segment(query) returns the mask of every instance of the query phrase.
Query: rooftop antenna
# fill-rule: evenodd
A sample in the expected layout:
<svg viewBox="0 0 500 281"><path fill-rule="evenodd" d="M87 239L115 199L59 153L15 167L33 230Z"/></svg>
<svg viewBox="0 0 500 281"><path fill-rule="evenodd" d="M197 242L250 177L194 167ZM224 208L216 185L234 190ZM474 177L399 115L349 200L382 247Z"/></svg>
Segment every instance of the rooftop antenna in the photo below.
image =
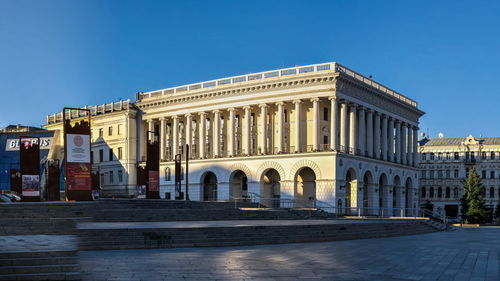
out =
<svg viewBox="0 0 500 281"><path fill-rule="evenodd" d="M444 139L444 134L443 133L439 133L438 136L438 138L442 139L443 137Z"/></svg>

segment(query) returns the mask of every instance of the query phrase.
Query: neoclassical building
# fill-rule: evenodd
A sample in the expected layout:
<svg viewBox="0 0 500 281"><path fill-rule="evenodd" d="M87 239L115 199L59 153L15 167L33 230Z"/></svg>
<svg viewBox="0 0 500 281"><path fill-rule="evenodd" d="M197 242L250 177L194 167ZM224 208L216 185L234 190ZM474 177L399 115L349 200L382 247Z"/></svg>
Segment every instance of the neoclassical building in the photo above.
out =
<svg viewBox="0 0 500 281"><path fill-rule="evenodd" d="M362 210L366 214L379 214L404 215L409 209L418 208L418 160L417 137L419 118L424 114L413 100L388 88L337 63L324 63L231 77L138 94L135 104L140 112L137 123L137 162L145 160L147 131L157 131L160 142L160 173L161 195L167 192L174 193L174 155L179 154L185 159L187 144L189 148L189 194L191 200L226 200L254 195L274 206L292 203L298 206L318 206L331 207L333 211Z"/></svg>
<svg viewBox="0 0 500 281"><path fill-rule="evenodd" d="M500 138L491 137L479 138L470 135L465 138L424 138L419 141L420 161L421 172L420 179L420 190L419 194L421 206L425 205L427 201L432 204L434 213L451 217L460 217L461 213L461 209L460 200L464 193L464 184L469 172L472 167L476 168L483 184L483 197L486 201L486 205L493 210L500 201Z"/></svg>

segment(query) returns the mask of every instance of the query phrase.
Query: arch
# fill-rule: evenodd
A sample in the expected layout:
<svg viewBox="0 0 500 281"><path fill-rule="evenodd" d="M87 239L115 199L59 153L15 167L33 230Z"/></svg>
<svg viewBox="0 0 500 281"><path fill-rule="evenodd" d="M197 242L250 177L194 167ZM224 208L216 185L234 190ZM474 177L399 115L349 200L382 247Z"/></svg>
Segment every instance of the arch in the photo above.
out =
<svg viewBox="0 0 500 281"><path fill-rule="evenodd" d="M354 168L349 168L346 173L345 176L345 207L348 213L349 212L350 212L352 206L356 207L357 193L357 180L356 173Z"/></svg>
<svg viewBox="0 0 500 281"><path fill-rule="evenodd" d="M270 169L274 169L275 170L279 173L280 179L281 180L285 179L285 172L282 166L278 163L274 161L266 161L260 165L257 171L256 176L260 176L260 180L262 180L262 178L265 172L266 172Z"/></svg>
<svg viewBox="0 0 500 281"><path fill-rule="evenodd" d="M315 174L316 175L316 179L321 179L321 172L319 166L313 161L305 159L296 162L293 166L290 171L290 177L291 177L295 178L300 170L306 167L310 168Z"/></svg>
<svg viewBox="0 0 500 281"><path fill-rule="evenodd" d="M246 173L241 170L236 170L231 173L229 182L230 184L230 198L243 198L248 196L248 178Z"/></svg>
<svg viewBox="0 0 500 281"><path fill-rule="evenodd" d="M227 178L227 182L231 182L232 178L233 174L234 175L234 171L235 171L240 170L246 174L248 181L253 181L255 178L251 171L245 164L241 163L236 163L230 166L230 171L233 171L233 173L230 174L228 180Z"/></svg>
<svg viewBox="0 0 500 281"><path fill-rule="evenodd" d="M388 203L389 200L387 200L388 198L389 190L387 190L387 184L388 182L387 177L385 173L381 173L379 177L379 182L378 180L379 188L379 208L383 210L389 208ZM385 211L382 211L382 215L384 212Z"/></svg>
<svg viewBox="0 0 500 281"><path fill-rule="evenodd" d="M370 196L370 193L374 192L373 187L373 177L371 172L367 170L364 174L363 179L362 193L363 199L363 207L365 211L365 215L367 215L371 214L370 209L374 207L373 198L373 196Z"/></svg>
<svg viewBox="0 0 500 281"><path fill-rule="evenodd" d="M406 179L405 188L405 203L404 207L406 211L406 213L405 211L406 216L412 216L413 214L413 209L412 209L414 204L413 203L414 199L413 186L411 177L409 177Z"/></svg>
<svg viewBox="0 0 500 281"><path fill-rule="evenodd" d="M202 174L200 181L202 187L201 194L203 194L203 201L216 201L217 199L217 177L214 172L209 171Z"/></svg>
<svg viewBox="0 0 500 281"><path fill-rule="evenodd" d="M279 173L276 169L270 168L265 171L261 176L260 183L261 181L261 188L260 195L264 198L261 203L267 207L272 207L276 208L280 207L281 182L281 177Z"/></svg>
<svg viewBox="0 0 500 281"><path fill-rule="evenodd" d="M294 179L295 184L294 195L294 199L297 200L298 206L303 207L315 207L316 191L316 180L317 178L315 173L310 167L304 167L298 170L296 175Z"/></svg>

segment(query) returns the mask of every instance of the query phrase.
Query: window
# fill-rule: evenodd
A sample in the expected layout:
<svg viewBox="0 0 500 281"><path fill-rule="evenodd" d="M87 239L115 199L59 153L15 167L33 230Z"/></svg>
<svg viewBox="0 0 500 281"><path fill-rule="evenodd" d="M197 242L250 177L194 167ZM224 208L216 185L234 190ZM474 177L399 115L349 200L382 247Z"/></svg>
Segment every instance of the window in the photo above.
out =
<svg viewBox="0 0 500 281"><path fill-rule="evenodd" d="M485 160L486 158L486 152L482 152L481 155L481 159Z"/></svg>
<svg viewBox="0 0 500 281"><path fill-rule="evenodd" d="M456 169L454 171L454 178L458 178L459 176L459 171L460 170Z"/></svg>
<svg viewBox="0 0 500 281"><path fill-rule="evenodd" d="M482 171L481 176L481 178L484 179L486 179L486 170L482 170L481 173Z"/></svg>
<svg viewBox="0 0 500 281"><path fill-rule="evenodd" d="M427 160L426 157L427 159L427 154L425 153L423 153L422 156L422 160Z"/></svg>
<svg viewBox="0 0 500 281"><path fill-rule="evenodd" d="M454 198L458 198L459 194L458 189L459 188L455 187L453 193Z"/></svg>
<svg viewBox="0 0 500 281"><path fill-rule="evenodd" d="M118 135L121 135L122 133L122 126L123 125L119 124L117 130Z"/></svg>
<svg viewBox="0 0 500 281"><path fill-rule="evenodd" d="M454 160L459 160L459 153L458 152L454 152Z"/></svg>
<svg viewBox="0 0 500 281"><path fill-rule="evenodd" d="M482 189L482 194L483 198L486 197L486 189L484 186Z"/></svg>
<svg viewBox="0 0 500 281"><path fill-rule="evenodd" d="M434 187L430 187L430 192L429 196L430 198L434 198Z"/></svg>
<svg viewBox="0 0 500 281"><path fill-rule="evenodd" d="M446 187L445 196L446 198L450 198L450 187Z"/></svg>
<svg viewBox="0 0 500 281"><path fill-rule="evenodd" d="M325 107L323 111L323 119L324 121L328 121L328 108Z"/></svg>
<svg viewBox="0 0 500 281"><path fill-rule="evenodd" d="M426 188L424 187L422 187L421 192L421 197L424 198L426 197Z"/></svg>
<svg viewBox="0 0 500 281"><path fill-rule="evenodd" d="M430 171L430 177L428 178L433 179L434 177L434 170L430 170L429 173Z"/></svg>
<svg viewBox="0 0 500 281"><path fill-rule="evenodd" d="M473 152L470 153L471 160L475 160L475 153Z"/></svg>
<svg viewBox="0 0 500 281"><path fill-rule="evenodd" d="M448 151L446 154L446 160L450 160L451 159L451 155Z"/></svg>
<svg viewBox="0 0 500 281"><path fill-rule="evenodd" d="M442 153L438 153L438 160L442 160Z"/></svg>
<svg viewBox="0 0 500 281"><path fill-rule="evenodd" d="M99 130L99 137L102 138L103 136L103 130L101 127Z"/></svg>
<svg viewBox="0 0 500 281"><path fill-rule="evenodd" d="M90 159L92 165L94 162L94 153L92 150L90 154Z"/></svg>
<svg viewBox="0 0 500 281"><path fill-rule="evenodd" d="M103 149L100 149L99 152L99 162L103 162Z"/></svg>
<svg viewBox="0 0 500 281"><path fill-rule="evenodd" d="M109 150L109 161L113 161L113 150L111 147Z"/></svg>
<svg viewBox="0 0 500 281"><path fill-rule="evenodd" d="M495 172L494 171L490 171L490 178L493 179L495 178Z"/></svg>
<svg viewBox="0 0 500 281"><path fill-rule="evenodd" d="M118 170L118 181L120 184L123 180L123 172L122 170Z"/></svg>
<svg viewBox="0 0 500 281"><path fill-rule="evenodd" d="M488 197L492 198L496 197L494 195L494 187L490 187L490 196Z"/></svg>
<svg viewBox="0 0 500 281"><path fill-rule="evenodd" d="M287 123L288 121L288 114L287 109L284 109L284 122Z"/></svg>
<svg viewBox="0 0 500 281"><path fill-rule="evenodd" d="M119 147L118 150L118 160L122 160L122 147Z"/></svg>
<svg viewBox="0 0 500 281"><path fill-rule="evenodd" d="M442 191L442 187L438 187L437 196L438 198L442 198L442 194L443 196Z"/></svg>
<svg viewBox="0 0 500 281"><path fill-rule="evenodd" d="M166 167L165 170L165 181L170 181L171 179L171 171L170 167Z"/></svg>
<svg viewBox="0 0 500 281"><path fill-rule="evenodd" d="M426 170L422 170L421 173L421 178L424 179L426 178Z"/></svg>
<svg viewBox="0 0 500 281"><path fill-rule="evenodd" d="M112 184L113 184L114 177L113 172L114 171L110 171L109 174L109 183Z"/></svg>
<svg viewBox="0 0 500 281"><path fill-rule="evenodd" d="M430 160L434 160L435 158L435 154L434 153L430 153Z"/></svg>
<svg viewBox="0 0 500 281"><path fill-rule="evenodd" d="M108 135L111 136L112 136L113 132L113 128L111 125L108 129Z"/></svg>
<svg viewBox="0 0 500 281"><path fill-rule="evenodd" d="M104 178L104 173L101 173L100 176L100 185L104 185L104 181L105 177Z"/></svg>
<svg viewBox="0 0 500 281"><path fill-rule="evenodd" d="M451 178L451 170L446 170L446 178Z"/></svg>
<svg viewBox="0 0 500 281"><path fill-rule="evenodd" d="M442 170L438 170L438 178L441 178L439 179L443 178L443 171Z"/></svg>
<svg viewBox="0 0 500 281"><path fill-rule="evenodd" d="M329 143L329 139L328 136L323 136L323 144L327 145Z"/></svg>
<svg viewBox="0 0 500 281"><path fill-rule="evenodd" d="M490 159L494 160L495 158L495 152L491 152L490 155Z"/></svg>

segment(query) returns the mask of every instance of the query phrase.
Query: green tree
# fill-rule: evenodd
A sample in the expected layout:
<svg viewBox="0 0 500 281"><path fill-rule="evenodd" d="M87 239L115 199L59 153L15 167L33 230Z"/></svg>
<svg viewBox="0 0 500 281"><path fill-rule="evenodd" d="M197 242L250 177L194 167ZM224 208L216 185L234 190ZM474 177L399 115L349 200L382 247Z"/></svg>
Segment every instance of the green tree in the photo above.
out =
<svg viewBox="0 0 500 281"><path fill-rule="evenodd" d="M497 223L495 224L499 224L500 220L500 201L496 206L494 214L494 221Z"/></svg>
<svg viewBox="0 0 500 281"><path fill-rule="evenodd" d="M461 198L462 206L462 210L463 218L466 223L484 223L489 222L490 214L488 210L485 206L482 191L482 184L476 169L474 166L470 171L465 184L465 190L462 200Z"/></svg>

